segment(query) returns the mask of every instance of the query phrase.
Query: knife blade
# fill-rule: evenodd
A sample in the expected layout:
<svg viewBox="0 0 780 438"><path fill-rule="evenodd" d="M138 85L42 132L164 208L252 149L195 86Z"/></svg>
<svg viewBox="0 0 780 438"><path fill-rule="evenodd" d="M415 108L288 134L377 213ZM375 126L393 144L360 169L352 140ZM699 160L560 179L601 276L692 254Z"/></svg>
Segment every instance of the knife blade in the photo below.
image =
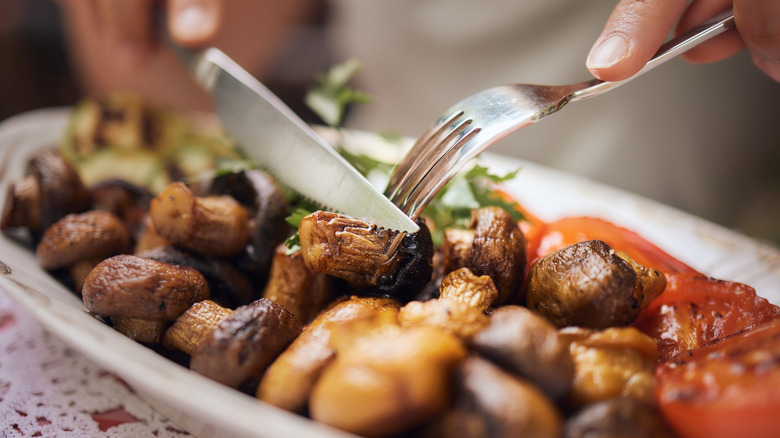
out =
<svg viewBox="0 0 780 438"><path fill-rule="evenodd" d="M284 184L328 210L351 216L370 224L393 230L413 233L419 230L419 226L390 201L277 97L256 79L219 49L209 48L197 56L191 64L197 79L212 95L217 115L226 130L255 162Z"/></svg>

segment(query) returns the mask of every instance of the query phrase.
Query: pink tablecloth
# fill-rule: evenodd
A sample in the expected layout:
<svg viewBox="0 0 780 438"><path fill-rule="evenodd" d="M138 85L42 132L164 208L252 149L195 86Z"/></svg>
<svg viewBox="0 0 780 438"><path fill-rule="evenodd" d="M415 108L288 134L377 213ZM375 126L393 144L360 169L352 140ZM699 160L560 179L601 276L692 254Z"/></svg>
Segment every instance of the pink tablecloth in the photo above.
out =
<svg viewBox="0 0 780 438"><path fill-rule="evenodd" d="M121 379L99 367L48 332L23 308L10 299L4 292L0 291L0 435L7 437L179 437L190 435L158 413L136 395Z"/></svg>

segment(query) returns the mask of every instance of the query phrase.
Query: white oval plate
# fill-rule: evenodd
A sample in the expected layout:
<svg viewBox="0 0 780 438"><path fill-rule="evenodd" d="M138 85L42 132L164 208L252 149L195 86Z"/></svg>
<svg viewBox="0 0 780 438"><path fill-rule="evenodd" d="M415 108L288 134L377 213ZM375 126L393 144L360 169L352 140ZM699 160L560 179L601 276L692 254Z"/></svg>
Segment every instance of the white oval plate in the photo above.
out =
<svg viewBox="0 0 780 438"><path fill-rule="evenodd" d="M26 308L50 331L106 369L120 376L144 399L178 425L194 435L206 437L260 437L283 436L308 437L345 437L349 435L265 404L255 399L202 377L123 336L87 313L79 297L65 288L40 268L33 252L22 244L6 235L0 233L0 288ZM692 267L713 277L746 283L756 288L758 294L780 305L780 251L728 230L679 211L621 191L530 163L502 156L483 154L482 163L499 173L521 168L518 178L506 185L508 192L535 214L545 220L574 215L589 215L603 218L635 231ZM0 206L4 205L8 185L23 176L28 159L39 150L54 147L65 130L69 108L36 111L11 118L0 124ZM376 142L372 134L357 133L358 140Z"/></svg>

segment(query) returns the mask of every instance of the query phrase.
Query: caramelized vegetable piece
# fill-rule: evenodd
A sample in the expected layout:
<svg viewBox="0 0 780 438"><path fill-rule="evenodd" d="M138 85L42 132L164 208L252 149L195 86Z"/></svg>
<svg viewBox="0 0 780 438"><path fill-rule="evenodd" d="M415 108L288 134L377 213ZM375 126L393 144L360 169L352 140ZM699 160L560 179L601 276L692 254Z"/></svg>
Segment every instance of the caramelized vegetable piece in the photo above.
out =
<svg viewBox="0 0 780 438"><path fill-rule="evenodd" d="M523 437L556 438L562 436L563 426L562 417L553 402L533 385L502 370L488 361L473 355L465 361L460 369L458 381L461 387L458 403L471 407L470 411L475 412L480 419L486 432L483 436L498 437ZM455 436L461 435L456 432Z"/></svg>
<svg viewBox="0 0 780 438"><path fill-rule="evenodd" d="M405 305L400 311L398 316L400 324L404 326L426 325L439 328L462 339L469 338L487 324L488 318L484 313L490 306L499 294L489 276L475 276L466 267L449 273L442 281L440 288L440 295L438 299L432 299L424 302L412 301Z"/></svg>
<svg viewBox="0 0 780 438"><path fill-rule="evenodd" d="M89 188L89 193L92 209L108 211L123 220L131 236L135 237L143 227L143 222L148 215L149 204L153 196L147 189L122 180L107 180L99 183Z"/></svg>
<svg viewBox="0 0 780 438"><path fill-rule="evenodd" d="M262 298L247 305L239 307L231 314L220 322L197 346L191 357L190 366L192 370L223 384L236 388L245 385L253 390L266 369L276 358L301 332L301 326L296 317L280 305L268 299Z"/></svg>
<svg viewBox="0 0 780 438"><path fill-rule="evenodd" d="M208 298L209 288L205 278L196 270L189 267L173 265L131 255L118 255L102 261L87 276L82 292L84 304L90 312L103 316L135 318L158 321L168 321L173 320L190 307L192 303Z"/></svg>
<svg viewBox="0 0 780 438"><path fill-rule="evenodd" d="M111 321L113 328L129 338L141 343L157 344L161 342L168 323L167 321L156 321L133 318L113 317Z"/></svg>
<svg viewBox="0 0 780 438"><path fill-rule="evenodd" d="M180 182L174 182L150 202L150 215L157 233L175 245L202 254L225 256L230 256L240 252L249 240L248 213L233 197L222 196L196 197L186 185Z"/></svg>
<svg viewBox="0 0 780 438"><path fill-rule="evenodd" d="M293 229L285 220L289 213L290 207L282 190L268 173L260 170L248 170L229 174L215 178L209 189L209 195L229 195L250 211L250 239L245 251L237 261L240 268L263 280L271 265L277 246L283 243L286 238L292 234Z"/></svg>
<svg viewBox="0 0 780 438"><path fill-rule="evenodd" d="M363 436L387 436L407 431L440 413L447 407L451 396L449 383L453 369L466 356L466 350L456 338L437 329L422 326L403 329L395 324L384 324L360 337L344 348L338 348L338 356L323 372L313 389L310 400L310 413L314 420Z"/></svg>
<svg viewBox="0 0 780 438"><path fill-rule="evenodd" d="M8 191L0 225L0 229L5 229L13 227L26 227L35 233L44 231L61 218L68 214L81 212L87 209L89 200L87 191L75 169L58 153L52 150L46 150L35 155L28 164L27 176L15 183L9 185Z"/></svg>
<svg viewBox="0 0 780 438"><path fill-rule="evenodd" d="M522 283L526 262L526 241L516 221L505 211L498 207L485 207L472 211L472 221L468 231L458 230L448 230L445 234L445 240L442 249L444 256L444 273L466 266L476 275L487 275L491 277L499 293L495 305L505 304L515 299Z"/></svg>
<svg viewBox="0 0 780 438"><path fill-rule="evenodd" d="M400 305L396 299L380 297L368 297L362 298L353 296L348 299L340 301L318 315L271 365L264 375L257 389L256 395L258 399L287 410L301 413L305 411L311 390L323 370L336 356L336 348L331 341L331 336L334 329L357 320L371 319L386 320L395 318Z"/></svg>
<svg viewBox="0 0 780 438"><path fill-rule="evenodd" d="M170 349L176 349L192 356L197 347L219 324L233 313L232 309L223 307L210 299L206 299L195 303L178 317L165 332L162 341L163 346Z"/></svg>
<svg viewBox="0 0 780 438"><path fill-rule="evenodd" d="M574 363L574 377L573 384L568 396L568 401L576 406L617 397L634 397L653 403L655 399L653 375L657 356L657 347L655 341L630 326L619 328L609 328L599 332L578 328L567 328L560 331L564 337L571 340L570 350Z"/></svg>
<svg viewBox="0 0 780 438"><path fill-rule="evenodd" d="M307 267L315 272L320 272L345 280L354 288L371 293L387 294L403 300L408 300L422 290L432 277L433 244L429 230L421 221L419 232L402 236L396 232L378 228L348 217L334 213L319 211L307 216L302 220L299 229L301 249Z"/></svg>
<svg viewBox="0 0 780 438"><path fill-rule="evenodd" d="M595 240L575 244L546 256L534 264L529 273L527 281L527 306L542 315L559 327L571 325L594 328L626 325L634 320L642 308L663 291L666 284L665 277L659 271L648 270L618 254L601 241Z"/></svg>
<svg viewBox="0 0 780 438"><path fill-rule="evenodd" d="M114 255L130 251L130 237L124 223L116 216L108 212L95 210L79 214L71 214L64 217L46 230L36 248L36 254L41 267L48 270L52 270L71 266L82 260L99 260Z"/></svg>
<svg viewBox="0 0 780 438"><path fill-rule="evenodd" d="M644 438L673 438L674 436L667 426L657 407L646 400L629 397L617 397L589 404L569 418L566 424L566 438L621 437Z"/></svg>
<svg viewBox="0 0 780 438"><path fill-rule="evenodd" d="M274 257L268 282L263 293L263 297L276 301L294 314L304 324L312 320L333 298L335 291L334 279L324 274L316 274L309 270L304 263L302 254L298 252L287 254L286 247L278 246Z"/></svg>
<svg viewBox="0 0 780 438"><path fill-rule="evenodd" d="M505 306L497 309L490 315L489 323L473 337L470 343L476 351L512 372L536 384L548 395L553 398L560 398L570 389L574 373L574 366L569 350L569 343L560 337L555 327L542 317L524 307L516 306Z"/></svg>

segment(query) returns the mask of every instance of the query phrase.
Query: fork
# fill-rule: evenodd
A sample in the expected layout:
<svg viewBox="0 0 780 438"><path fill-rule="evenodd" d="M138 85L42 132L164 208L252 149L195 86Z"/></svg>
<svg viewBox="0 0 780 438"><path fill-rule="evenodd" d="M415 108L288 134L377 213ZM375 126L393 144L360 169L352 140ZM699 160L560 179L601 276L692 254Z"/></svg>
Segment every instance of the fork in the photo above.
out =
<svg viewBox="0 0 780 438"><path fill-rule="evenodd" d="M451 108L423 133L396 167L385 190L385 195L412 219L417 219L427 205L446 183L472 159L500 139L522 128L557 112L568 103L594 97L632 80L708 40L736 26L731 7L706 22L665 43L639 72L626 80L610 82L593 79L576 84L552 86L548 85L514 84L495 87L478 92L462 100Z"/></svg>

